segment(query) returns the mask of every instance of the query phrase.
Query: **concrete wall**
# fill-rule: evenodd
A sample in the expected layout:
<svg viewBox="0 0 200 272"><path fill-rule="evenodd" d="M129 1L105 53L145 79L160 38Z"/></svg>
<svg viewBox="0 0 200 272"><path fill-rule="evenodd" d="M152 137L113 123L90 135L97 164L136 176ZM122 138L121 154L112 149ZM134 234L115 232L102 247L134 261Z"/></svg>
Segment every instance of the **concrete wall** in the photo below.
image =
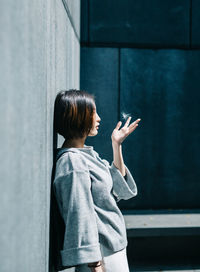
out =
<svg viewBox="0 0 200 272"><path fill-rule="evenodd" d="M60 89L79 88L80 30L80 0L71 0L65 2L50 0L25 1L1 0L0 5L0 23L1 27L0 38L0 90L0 131L1 135L0 148L0 159L1 179L0 188L1 196L0 205L1 209L0 222L0 271L31 272L49 271L48 263L49 249L49 222L50 190L53 142L52 136L53 120L53 105L56 93Z"/></svg>

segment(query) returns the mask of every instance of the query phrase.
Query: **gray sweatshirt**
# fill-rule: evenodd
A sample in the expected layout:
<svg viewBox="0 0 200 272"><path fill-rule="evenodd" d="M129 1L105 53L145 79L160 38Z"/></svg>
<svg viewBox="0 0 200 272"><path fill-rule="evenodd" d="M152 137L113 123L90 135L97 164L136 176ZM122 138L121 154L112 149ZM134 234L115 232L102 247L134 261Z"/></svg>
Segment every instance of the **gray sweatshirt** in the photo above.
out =
<svg viewBox="0 0 200 272"><path fill-rule="evenodd" d="M126 174L126 179L119 170L113 163L110 165L108 161L100 158L98 153L90 146L84 145L84 148L57 148L57 156L59 156L60 152L64 152L58 160L56 164L55 178L53 183L53 187L61 215L65 223L65 232L63 244L63 250L60 251L63 266L71 266L98 261L103 258L100 248L101 243L112 252L120 251L128 245L125 222L122 214L117 204L121 199L127 200L137 195L137 186L127 166L125 164Z"/></svg>

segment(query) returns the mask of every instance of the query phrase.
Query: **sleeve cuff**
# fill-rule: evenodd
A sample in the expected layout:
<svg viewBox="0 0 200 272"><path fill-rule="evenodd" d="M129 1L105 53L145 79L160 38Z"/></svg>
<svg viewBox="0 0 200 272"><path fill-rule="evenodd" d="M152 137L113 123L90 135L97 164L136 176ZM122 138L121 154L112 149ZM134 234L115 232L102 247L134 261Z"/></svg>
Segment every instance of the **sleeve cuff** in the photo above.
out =
<svg viewBox="0 0 200 272"><path fill-rule="evenodd" d="M100 248L100 244L99 243L97 244L87 246L83 246L78 248L74 248L63 250L60 251L61 255L62 261L63 266L75 266L81 264L99 261L100 260L102 259L102 256Z"/></svg>
<svg viewBox="0 0 200 272"><path fill-rule="evenodd" d="M116 200L117 202L121 200L122 199L127 200L137 195L137 187L135 181L132 176L129 170L125 164L126 175L123 177L119 169L115 166L113 162L112 163L110 169L111 174L113 179L113 187L112 191L115 196L116 196Z"/></svg>

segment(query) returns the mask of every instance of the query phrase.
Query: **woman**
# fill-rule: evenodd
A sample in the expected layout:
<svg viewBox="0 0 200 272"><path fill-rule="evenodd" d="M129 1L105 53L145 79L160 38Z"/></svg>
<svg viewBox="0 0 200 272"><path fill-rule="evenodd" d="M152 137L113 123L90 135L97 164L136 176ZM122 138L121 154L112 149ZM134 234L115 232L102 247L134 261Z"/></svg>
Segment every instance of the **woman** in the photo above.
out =
<svg viewBox="0 0 200 272"><path fill-rule="evenodd" d="M53 185L56 200L65 225L65 230L62 249L60 252L62 265L66 267L76 266L76 271L85 272L89 271L102 272L129 272L126 250L127 244L126 228L123 216L116 203L122 199L129 199L137 195L137 188L134 180L129 170L123 162L122 149L121 145L125 138L135 130L140 120L138 119L129 125L131 117L129 117L124 126L120 129L122 122L118 122L111 136L113 152L113 161L111 166L105 159L101 159L96 151L90 146L85 145L85 141L88 136L94 136L98 134L98 130L101 120L97 112L94 96L84 91L76 90L60 91L55 99L54 119L56 132L63 136L65 140L61 148L57 148L56 158L57 158L55 174Z"/></svg>

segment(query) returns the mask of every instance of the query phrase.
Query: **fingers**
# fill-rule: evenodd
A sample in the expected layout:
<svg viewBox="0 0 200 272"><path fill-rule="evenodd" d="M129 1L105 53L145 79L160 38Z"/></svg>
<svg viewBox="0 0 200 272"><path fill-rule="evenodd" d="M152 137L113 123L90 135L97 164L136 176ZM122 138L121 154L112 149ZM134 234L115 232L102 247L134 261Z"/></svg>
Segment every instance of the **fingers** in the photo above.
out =
<svg viewBox="0 0 200 272"><path fill-rule="evenodd" d="M118 125L114 128L118 130L120 127L122 123L120 120L117 124Z"/></svg>
<svg viewBox="0 0 200 272"><path fill-rule="evenodd" d="M140 122L141 120L139 117L135 122L136 124Z"/></svg>
<svg viewBox="0 0 200 272"><path fill-rule="evenodd" d="M137 124L142 120L139 118L132 123L130 123L132 124L128 127L131 128L139 125Z"/></svg>
<svg viewBox="0 0 200 272"><path fill-rule="evenodd" d="M132 116L128 117L127 121L125 123L124 127L127 127L129 124L132 117L130 117Z"/></svg>
<svg viewBox="0 0 200 272"><path fill-rule="evenodd" d="M128 127L130 128L135 127L137 124L138 126L138 124L141 120L139 117L138 119L131 123L132 124ZM129 117L126 122L124 126L125 127L127 127L129 124L132 117Z"/></svg>
<svg viewBox="0 0 200 272"><path fill-rule="evenodd" d="M128 135L134 131L137 127L139 122L141 119L138 119L134 122L128 127L129 129Z"/></svg>
<svg viewBox="0 0 200 272"><path fill-rule="evenodd" d="M137 127L139 122L140 122L141 119L138 119L132 123L131 124L128 128L128 132L127 136L133 132Z"/></svg>
<svg viewBox="0 0 200 272"><path fill-rule="evenodd" d="M137 127L139 125L138 124L134 125L134 126L130 128L130 127L129 125L129 130L128 134L132 133Z"/></svg>
<svg viewBox="0 0 200 272"><path fill-rule="evenodd" d="M131 123L131 126L130 124L129 129L135 128L139 125L138 124L141 120L139 117L138 119ZM125 122L124 127L128 127L129 124L132 117L130 117L132 116L128 117L127 121ZM114 128L118 130L122 124L122 122L120 121L116 124L118 125Z"/></svg>

